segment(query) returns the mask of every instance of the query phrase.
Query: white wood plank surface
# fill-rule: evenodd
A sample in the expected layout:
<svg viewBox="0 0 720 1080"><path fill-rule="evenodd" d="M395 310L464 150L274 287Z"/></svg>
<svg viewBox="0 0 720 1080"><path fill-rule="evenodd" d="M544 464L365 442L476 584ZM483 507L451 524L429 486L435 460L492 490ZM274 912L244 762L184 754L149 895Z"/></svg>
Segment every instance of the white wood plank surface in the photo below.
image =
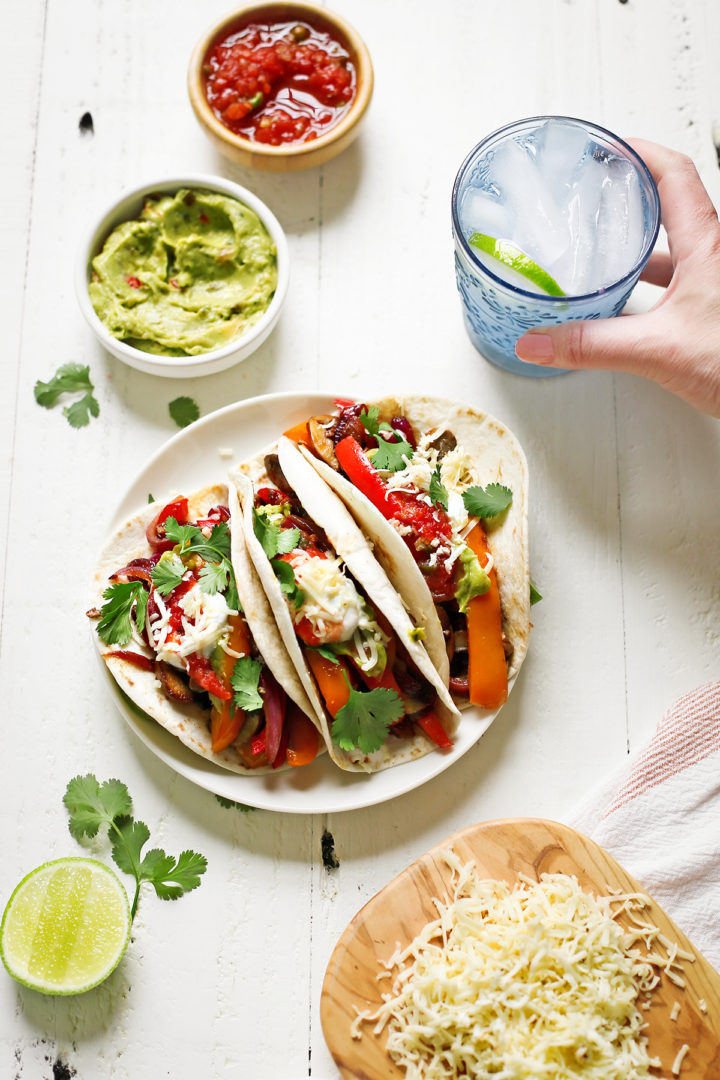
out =
<svg viewBox="0 0 720 1080"><path fill-rule="evenodd" d="M586 117L625 135L643 135L690 153L717 204L720 180L711 128L720 117L720 9L714 0L520 0L501 5L455 0L439 8L427 0L337 0L335 7L363 33L375 62L376 93L359 142L323 168L285 177L253 172L228 164L209 146L186 101L185 68L194 42L228 2L179 0L28 0L12 9L2 91L0 292L6 345L0 372L0 496L5 516L0 542L2 726L1 902L25 872L49 858L78 853L61 801L68 779L84 771L124 779L155 841L174 853L189 845L207 855L210 867L200 889L173 905L144 894L125 961L105 986L78 999L42 998L0 974L0 1074L22 1080L58 1077L64 1062L80 1080L218 1077L242 1080L337 1076L323 1042L317 1010L325 964L341 931L360 906L403 867L445 836L475 821L514 814L563 818L591 785L644 741L675 696L717 675L720 638L719 424L635 377L596 372L538 381L506 376L483 361L465 337L454 281L449 209L452 180L465 154L485 133L519 116L556 112ZM175 432L166 404L181 393L195 397L203 414L239 399L273 391L318 388L358 395L410 388L471 401L504 420L523 443L530 464L532 573L546 599L535 609L530 654L508 705L480 743L441 778L388 804L345 814L306 817L222 808L214 797L172 773L132 736L110 700L85 627L86 585L112 509L148 457ZM136 373L102 352L86 328L73 295L72 274L78 239L90 221L127 186L187 171L219 172L252 188L280 217L291 247L292 281L285 312L273 336L244 365L208 379L169 381ZM102 414L81 432L34 404L32 386L69 359L91 364ZM340 867L330 873L321 862L321 836L331 831ZM654 302L649 285L632 298L636 309ZM78 120L90 110L95 134L80 134Z"/></svg>

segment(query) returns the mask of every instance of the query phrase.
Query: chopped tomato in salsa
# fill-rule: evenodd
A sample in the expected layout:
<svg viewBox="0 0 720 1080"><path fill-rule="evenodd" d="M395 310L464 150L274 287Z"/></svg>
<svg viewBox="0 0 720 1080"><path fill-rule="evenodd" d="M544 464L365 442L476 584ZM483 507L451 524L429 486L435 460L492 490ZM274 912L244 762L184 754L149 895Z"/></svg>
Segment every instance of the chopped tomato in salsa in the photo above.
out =
<svg viewBox="0 0 720 1080"><path fill-rule="evenodd" d="M306 22L279 21L270 23L251 23L232 32L212 48L203 67L207 100L218 119L233 132L254 142L276 145L310 142L334 126L348 108L356 93L356 77L354 65L344 46L327 32Z"/></svg>

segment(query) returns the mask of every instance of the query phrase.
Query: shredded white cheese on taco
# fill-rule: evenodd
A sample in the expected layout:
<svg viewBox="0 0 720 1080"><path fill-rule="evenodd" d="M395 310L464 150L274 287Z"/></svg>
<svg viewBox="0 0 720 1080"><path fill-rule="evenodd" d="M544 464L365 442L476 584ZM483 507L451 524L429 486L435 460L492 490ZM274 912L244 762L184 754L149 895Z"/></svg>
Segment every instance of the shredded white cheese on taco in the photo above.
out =
<svg viewBox="0 0 720 1080"><path fill-rule="evenodd" d="M364 602L352 581L344 574L340 558L320 558L299 550L292 557L291 562L296 582L304 594L301 606L295 610L295 622L307 618L321 639L340 641L349 640L357 629L367 622L364 610Z"/></svg>
<svg viewBox="0 0 720 1080"><path fill-rule="evenodd" d="M645 942L658 936L657 928L638 920L639 930L629 934L615 921L619 910L641 909L648 903L646 897L617 895L597 899L581 890L576 879L562 874L542 875L540 882L523 879L513 887L496 880L481 880L473 864L463 865L452 851L445 854L453 873L453 894L447 903L436 900L438 915L405 950L399 948L385 965L393 984L376 1013L358 1013L352 1037L361 1038L361 1024L375 1020L375 1035L387 1028L387 1053L406 1072L407 1080L454 1080L461 1077L487 1077L496 1080L651 1080L649 1069L661 1067L648 1053L642 1006L659 980L655 961L633 946L639 937ZM656 963L663 967L675 960L659 957Z"/></svg>
<svg viewBox="0 0 720 1080"><path fill-rule="evenodd" d="M183 659L194 653L208 657L220 639L228 631L228 616L238 613L229 608L223 594L219 592L211 594L203 591L197 582L179 601L178 605L182 611L181 632L173 632L170 623L170 612L156 591L155 602L161 614L160 618L150 624L158 659L184 670Z"/></svg>

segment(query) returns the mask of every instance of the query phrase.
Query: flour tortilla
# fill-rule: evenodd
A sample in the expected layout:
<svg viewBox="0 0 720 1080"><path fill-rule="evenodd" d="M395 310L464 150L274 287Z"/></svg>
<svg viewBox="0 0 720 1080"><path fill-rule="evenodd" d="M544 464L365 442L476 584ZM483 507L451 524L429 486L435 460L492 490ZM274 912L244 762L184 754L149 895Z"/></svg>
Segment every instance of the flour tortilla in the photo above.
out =
<svg viewBox="0 0 720 1080"><path fill-rule="evenodd" d="M444 429L452 432L458 442L472 457L478 482L484 487L489 483L502 483L513 491L511 507L495 521L484 521L489 547L496 571L503 615L503 629L514 649L508 670L509 683L513 682L527 653L530 625L530 592L528 536L528 471L525 456L515 436L496 419L471 407L442 399L410 395L365 402L378 407L380 421L390 422L395 416L406 416L417 435L436 429L438 436ZM416 623L426 627L426 650L446 683L449 676L449 667L442 629L426 580L403 539L370 501L345 477L301 447L306 459L341 498L373 545L375 554L402 598Z"/></svg>
<svg viewBox="0 0 720 1080"><path fill-rule="evenodd" d="M450 695L422 643L413 640L414 623L387 575L373 555L372 547L342 502L328 487L287 438L283 437L278 444L232 471L230 479L237 489L242 507L247 547L262 582L284 641L322 726L331 758L342 768L349 771L373 772L412 760L437 749L434 743L421 732L407 739L389 738L379 750L367 756L358 750L346 752L333 743L330 727L331 723L311 672L304 659L285 598L270 563L254 533L253 524L254 488L271 484L264 465L265 453L277 451L282 471L307 513L324 531L330 543L377 610L383 614L393 628L398 641L419 671L437 692L435 711L451 737L456 732L459 715Z"/></svg>
<svg viewBox="0 0 720 1080"><path fill-rule="evenodd" d="M235 489L222 484L207 487L189 497L189 520L202 519L213 506L227 505L231 512L231 555L242 609L258 650L278 683L318 727L315 714L278 632L264 592L246 550ZM119 686L135 704L195 753L230 771L252 775L280 771L267 765L250 768L245 762L243 748L231 745L221 752L212 752L208 710L195 703L185 704L168 699L159 687L154 673L144 671L123 659L106 655L115 647L105 645L97 634L94 622L93 637L101 655ZM109 577L134 559L150 556L145 529L169 499L152 503L128 520L105 544L93 579L94 607L101 608ZM133 640L125 648L151 656L152 652Z"/></svg>

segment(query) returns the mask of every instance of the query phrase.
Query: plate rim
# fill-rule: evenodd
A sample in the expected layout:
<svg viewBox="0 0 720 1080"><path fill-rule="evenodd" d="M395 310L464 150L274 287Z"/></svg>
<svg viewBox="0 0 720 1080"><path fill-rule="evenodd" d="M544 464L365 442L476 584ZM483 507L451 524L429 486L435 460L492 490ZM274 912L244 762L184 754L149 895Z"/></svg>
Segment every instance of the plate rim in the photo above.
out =
<svg viewBox="0 0 720 1080"><path fill-rule="evenodd" d="M440 776L473 747L485 733L502 708L491 712L473 707L464 710L454 750L446 753L435 751L409 762L371 774L345 772L333 764L328 753L296 773L300 780L320 774L320 783L330 776L332 796L324 792L320 801L313 800L309 787L287 781L297 771L290 769L260 776L233 773L196 754L149 717L153 730L150 736L147 724L128 707L111 673L98 657L111 686L114 703L128 726L145 747L176 773L213 794L254 808L283 813L304 814L336 813L368 808L404 795ZM342 396L358 397L356 391L351 395L314 389L280 391L237 400L215 410L174 434L147 458L124 489L107 520L106 540L141 504L133 494L154 471L158 472L171 456L183 457L175 451L199 437L200 443L209 443L213 431L237 414L251 413L277 405L290 412L294 405L311 401L324 410ZM223 469L229 469L234 459L207 467L207 481L218 478ZM263 443L249 453L256 453L280 437L282 424L278 422ZM508 697L518 677L518 671L508 683ZM478 730L471 735L470 723L475 719ZM210 444L203 449L210 462Z"/></svg>

